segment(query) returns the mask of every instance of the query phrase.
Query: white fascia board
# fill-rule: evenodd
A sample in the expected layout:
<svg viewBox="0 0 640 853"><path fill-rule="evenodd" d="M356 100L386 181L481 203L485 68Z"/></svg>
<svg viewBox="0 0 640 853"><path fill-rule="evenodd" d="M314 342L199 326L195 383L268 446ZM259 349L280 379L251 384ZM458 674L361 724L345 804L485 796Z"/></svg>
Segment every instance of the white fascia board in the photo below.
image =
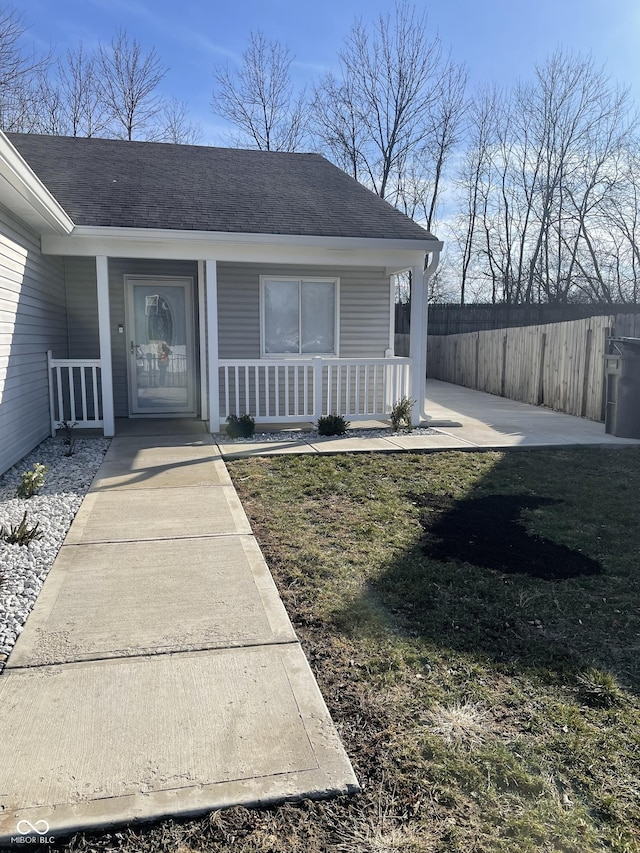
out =
<svg viewBox="0 0 640 853"><path fill-rule="evenodd" d="M426 253L437 251L443 244L435 239L415 240L232 233L77 226L71 235L62 237L52 236L43 237L42 249L45 254L173 259L188 260L214 259L221 261L275 263L296 263L393 267L398 270L417 265Z"/></svg>
<svg viewBox="0 0 640 853"><path fill-rule="evenodd" d="M4 205L14 214L41 234L69 235L74 227L74 223L54 197L44 185L4 134L0 131L0 196Z"/></svg>

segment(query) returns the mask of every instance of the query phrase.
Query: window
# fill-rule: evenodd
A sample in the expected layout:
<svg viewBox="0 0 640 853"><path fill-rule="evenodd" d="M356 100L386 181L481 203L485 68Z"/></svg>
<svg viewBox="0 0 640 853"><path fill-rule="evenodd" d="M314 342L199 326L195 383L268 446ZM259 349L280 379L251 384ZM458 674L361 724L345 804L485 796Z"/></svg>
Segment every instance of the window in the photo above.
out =
<svg viewBox="0 0 640 853"><path fill-rule="evenodd" d="M262 277L261 282L263 330L263 355L276 355L337 354L337 280L274 278Z"/></svg>

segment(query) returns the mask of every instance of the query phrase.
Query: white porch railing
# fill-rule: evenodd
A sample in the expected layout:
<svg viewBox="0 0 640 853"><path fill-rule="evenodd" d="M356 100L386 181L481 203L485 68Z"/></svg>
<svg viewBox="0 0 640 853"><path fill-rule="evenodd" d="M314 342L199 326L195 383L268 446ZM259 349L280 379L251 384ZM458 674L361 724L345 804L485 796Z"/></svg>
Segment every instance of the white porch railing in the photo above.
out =
<svg viewBox="0 0 640 853"><path fill-rule="evenodd" d="M385 418L396 401L410 394L410 378L411 360L407 358L353 359L315 357L308 359L219 360L220 413L222 422L231 414L251 414L257 423L314 421L321 416L333 413L339 414L350 420L364 420Z"/></svg>
<svg viewBox="0 0 640 853"><path fill-rule="evenodd" d="M101 359L53 359L51 351L47 351L52 436L63 421L81 428L100 428L104 425L101 394Z"/></svg>

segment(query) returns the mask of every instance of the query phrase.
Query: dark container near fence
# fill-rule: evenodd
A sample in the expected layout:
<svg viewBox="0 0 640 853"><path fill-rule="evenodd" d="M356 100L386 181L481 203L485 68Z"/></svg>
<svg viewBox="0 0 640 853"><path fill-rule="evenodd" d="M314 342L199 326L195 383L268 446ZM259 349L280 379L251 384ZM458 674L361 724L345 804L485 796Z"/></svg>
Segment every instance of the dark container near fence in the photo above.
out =
<svg viewBox="0 0 640 853"><path fill-rule="evenodd" d="M613 351L605 355L606 402L605 417L605 433L620 437L640 439L640 338L610 338L610 347Z"/></svg>

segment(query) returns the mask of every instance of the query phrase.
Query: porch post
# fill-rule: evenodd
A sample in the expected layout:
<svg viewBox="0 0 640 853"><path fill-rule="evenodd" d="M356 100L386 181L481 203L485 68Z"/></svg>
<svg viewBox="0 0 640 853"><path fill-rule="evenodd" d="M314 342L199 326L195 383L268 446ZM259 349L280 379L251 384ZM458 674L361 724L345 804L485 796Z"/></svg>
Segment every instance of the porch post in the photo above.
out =
<svg viewBox="0 0 640 853"><path fill-rule="evenodd" d="M423 267L415 266L411 268L410 337L411 377L411 396L413 400L412 413L412 423L415 427L419 425L424 411L426 388L427 301L426 286L426 280Z"/></svg>
<svg viewBox="0 0 640 853"><path fill-rule="evenodd" d="M112 367L109 289L108 266L108 260L106 256L96 256L96 262L98 317L100 353L101 365L101 381L103 416L103 432L105 436L114 436L115 430Z"/></svg>
<svg viewBox="0 0 640 853"><path fill-rule="evenodd" d="M206 359L207 347L207 328L206 307L205 290L206 282L204 261L198 260L198 312L199 346L200 390L200 416L202 421L208 420L208 380L209 372Z"/></svg>
<svg viewBox="0 0 640 853"><path fill-rule="evenodd" d="M218 311L217 288L217 264L215 260L209 258L205 263L207 323L208 367L209 431L216 434L220 428L219 385Z"/></svg>

